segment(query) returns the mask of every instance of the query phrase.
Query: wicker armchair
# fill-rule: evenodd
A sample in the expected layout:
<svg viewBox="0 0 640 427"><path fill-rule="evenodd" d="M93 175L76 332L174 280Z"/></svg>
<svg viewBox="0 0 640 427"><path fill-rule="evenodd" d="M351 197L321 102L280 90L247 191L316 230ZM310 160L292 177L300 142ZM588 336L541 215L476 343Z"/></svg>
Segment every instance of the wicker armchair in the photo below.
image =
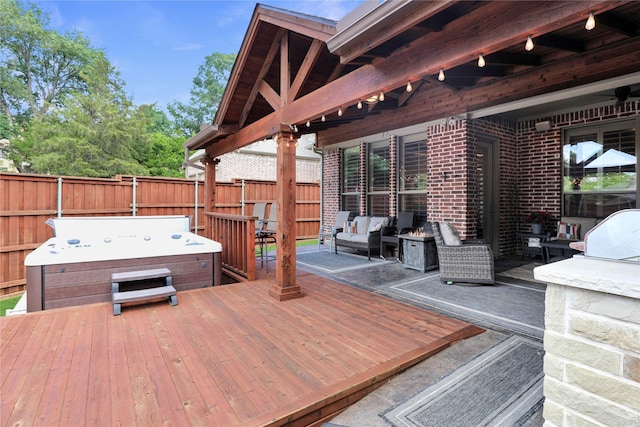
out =
<svg viewBox="0 0 640 427"><path fill-rule="evenodd" d="M471 241L461 241L458 245L445 244L443 237L443 231L441 231L441 223L433 222L432 229L436 244L439 261L439 266L441 281L450 284L454 282L482 283L487 284L494 284L494 259L490 246L477 240ZM447 224L453 231L455 234L455 228Z"/></svg>

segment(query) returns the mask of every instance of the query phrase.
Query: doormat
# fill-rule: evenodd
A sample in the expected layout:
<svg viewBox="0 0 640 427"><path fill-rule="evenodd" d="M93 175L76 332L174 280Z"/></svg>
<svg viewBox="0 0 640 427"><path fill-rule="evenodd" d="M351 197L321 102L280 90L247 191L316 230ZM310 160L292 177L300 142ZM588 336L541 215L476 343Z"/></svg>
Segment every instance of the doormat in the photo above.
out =
<svg viewBox="0 0 640 427"><path fill-rule="evenodd" d="M400 405L382 415L388 422L397 427L450 426L521 426L543 402L543 358L544 352L541 344L518 336L511 336L465 365Z"/></svg>

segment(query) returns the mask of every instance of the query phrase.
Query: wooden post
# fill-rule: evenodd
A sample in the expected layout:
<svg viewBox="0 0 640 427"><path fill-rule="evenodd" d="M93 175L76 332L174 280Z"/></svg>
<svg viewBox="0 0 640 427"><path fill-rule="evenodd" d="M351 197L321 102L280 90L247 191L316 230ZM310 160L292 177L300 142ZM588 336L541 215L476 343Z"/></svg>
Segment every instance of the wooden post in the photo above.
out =
<svg viewBox="0 0 640 427"><path fill-rule="evenodd" d="M215 166L219 163L219 159L207 155L201 160L205 166L205 195L204 206L205 214L209 212L214 212L215 206L216 184L216 179ZM204 235L208 238L213 239L211 227L211 221L205 219L204 230Z"/></svg>
<svg viewBox="0 0 640 427"><path fill-rule="evenodd" d="M302 297L304 293L296 283L296 215L295 211L296 201L296 148L298 136L288 125L282 125L279 133L276 137L277 151L277 181L276 192L278 205L277 209L276 256L276 282L269 290L269 295L281 301Z"/></svg>

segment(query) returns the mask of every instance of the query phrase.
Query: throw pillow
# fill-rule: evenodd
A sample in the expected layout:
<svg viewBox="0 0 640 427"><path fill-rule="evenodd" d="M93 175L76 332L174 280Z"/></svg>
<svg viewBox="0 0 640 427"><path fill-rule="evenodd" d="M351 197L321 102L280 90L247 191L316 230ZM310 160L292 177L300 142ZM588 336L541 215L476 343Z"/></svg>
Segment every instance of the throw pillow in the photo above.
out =
<svg viewBox="0 0 640 427"><path fill-rule="evenodd" d="M461 240L457 231L453 225L447 222L441 222L440 225L440 229L444 243L445 245L450 246L458 246L462 245Z"/></svg>
<svg viewBox="0 0 640 427"><path fill-rule="evenodd" d="M579 237L580 228L580 224L565 223L559 220L557 227L557 238L564 239L573 240L577 240Z"/></svg>
<svg viewBox="0 0 640 427"><path fill-rule="evenodd" d="M380 231L383 226L387 224L387 219L383 217L372 217L370 220L369 225L368 232L371 232Z"/></svg>

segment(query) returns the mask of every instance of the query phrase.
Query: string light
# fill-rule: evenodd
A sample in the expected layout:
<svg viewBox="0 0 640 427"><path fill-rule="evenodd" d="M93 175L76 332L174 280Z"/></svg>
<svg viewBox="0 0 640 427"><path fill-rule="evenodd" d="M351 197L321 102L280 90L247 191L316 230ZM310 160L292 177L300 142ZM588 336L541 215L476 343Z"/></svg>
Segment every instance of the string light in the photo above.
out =
<svg viewBox="0 0 640 427"><path fill-rule="evenodd" d="M321 121L323 122L327 121L326 120L324 113L321 118Z"/></svg>
<svg viewBox="0 0 640 427"><path fill-rule="evenodd" d="M383 91L381 91L379 97L378 96L379 101L383 101L385 100L385 96Z"/></svg>
<svg viewBox="0 0 640 427"><path fill-rule="evenodd" d="M306 123L306 126L307 128L310 127L310 123L309 119Z"/></svg>
<svg viewBox="0 0 640 427"><path fill-rule="evenodd" d="M478 59L478 67L483 68L486 64L485 60L482 54L480 52Z"/></svg>
<svg viewBox="0 0 640 427"><path fill-rule="evenodd" d="M585 24L585 29L589 31L595 28L596 25L595 18L592 12L591 13L590 11L589 16Z"/></svg>
<svg viewBox="0 0 640 427"><path fill-rule="evenodd" d="M359 100L358 99L357 107L358 109L362 109L362 105L363 106L361 101Z"/></svg>
<svg viewBox="0 0 640 427"><path fill-rule="evenodd" d="M525 49L526 51L530 51L533 50L534 46L533 40L532 40L531 36L528 36L525 45Z"/></svg>
<svg viewBox="0 0 640 427"><path fill-rule="evenodd" d="M337 113L338 116L341 117L342 117L343 113L342 108L340 107Z"/></svg>
<svg viewBox="0 0 640 427"><path fill-rule="evenodd" d="M438 75L438 80L440 81L444 81L445 79L445 77L444 70L441 68Z"/></svg>
<svg viewBox="0 0 640 427"><path fill-rule="evenodd" d="M411 92L413 90L410 80L407 84L406 88L406 92Z"/></svg>

